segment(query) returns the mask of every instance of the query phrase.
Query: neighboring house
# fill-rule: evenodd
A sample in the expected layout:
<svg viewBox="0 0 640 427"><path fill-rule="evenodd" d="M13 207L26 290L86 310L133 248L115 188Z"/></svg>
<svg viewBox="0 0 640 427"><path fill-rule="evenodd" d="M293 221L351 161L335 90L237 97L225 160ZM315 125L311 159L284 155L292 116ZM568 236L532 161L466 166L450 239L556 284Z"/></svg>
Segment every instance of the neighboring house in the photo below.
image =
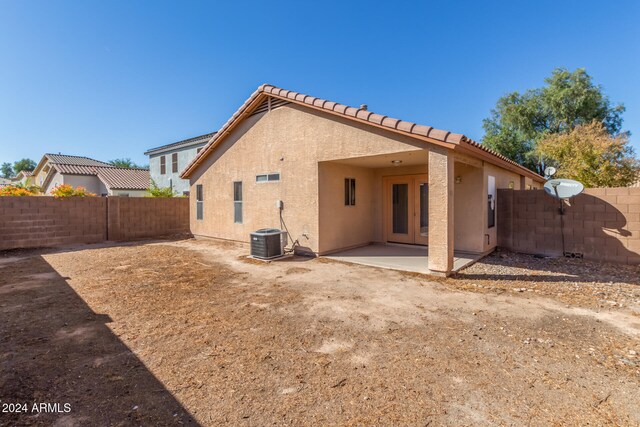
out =
<svg viewBox="0 0 640 427"><path fill-rule="evenodd" d="M33 172L33 183L39 186L44 194L49 195L56 186L66 184L76 187L81 186L90 192L102 196L119 196L142 197L146 196L150 180L148 169L130 168L119 168L107 163L85 157L59 154L45 154Z"/></svg>
<svg viewBox="0 0 640 427"><path fill-rule="evenodd" d="M378 242L393 242L428 246L428 267L433 273L448 274L453 270L453 249L478 254L486 254L495 248L497 240L497 188L525 189L542 187L544 178L494 152L465 136L372 113L364 107L356 108L263 84L239 109L211 140L181 175L191 183L191 231L195 235L247 242L251 232L265 227L287 228L292 241L297 241L298 249L321 255Z"/></svg>
<svg viewBox="0 0 640 427"><path fill-rule="evenodd" d="M34 184L33 183L33 171L20 171L16 176L11 179L12 183L19 183L25 186Z"/></svg>
<svg viewBox="0 0 640 427"><path fill-rule="evenodd" d="M184 169L196 156L199 152L215 134L214 132L148 150L144 154L149 156L149 165L151 177L159 187L171 187L177 194L184 195L188 195L189 191L189 180L179 178Z"/></svg>
<svg viewBox="0 0 640 427"><path fill-rule="evenodd" d="M12 180L0 177L0 187L2 187L7 186L12 184Z"/></svg>

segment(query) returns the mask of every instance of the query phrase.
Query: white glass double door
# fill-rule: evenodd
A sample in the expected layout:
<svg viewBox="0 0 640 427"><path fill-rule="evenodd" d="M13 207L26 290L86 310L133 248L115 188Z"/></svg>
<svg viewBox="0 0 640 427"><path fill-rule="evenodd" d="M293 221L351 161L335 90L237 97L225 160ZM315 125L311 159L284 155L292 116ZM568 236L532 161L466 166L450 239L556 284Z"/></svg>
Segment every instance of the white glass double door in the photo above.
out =
<svg viewBox="0 0 640 427"><path fill-rule="evenodd" d="M426 174L384 177L385 207L385 225L387 241L392 242L426 245L428 244L428 183Z"/></svg>

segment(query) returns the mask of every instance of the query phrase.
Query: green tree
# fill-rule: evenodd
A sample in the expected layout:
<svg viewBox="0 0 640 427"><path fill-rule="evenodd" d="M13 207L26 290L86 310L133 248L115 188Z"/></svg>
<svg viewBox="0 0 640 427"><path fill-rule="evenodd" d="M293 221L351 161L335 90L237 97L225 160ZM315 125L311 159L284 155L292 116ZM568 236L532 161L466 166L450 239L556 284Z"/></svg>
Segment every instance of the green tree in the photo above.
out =
<svg viewBox="0 0 640 427"><path fill-rule="evenodd" d="M612 105L601 86L594 84L584 69L577 69L572 72L558 67L545 81L546 85L541 88L528 90L521 94L517 92L510 93L500 98L488 118L483 121L484 135L483 142L486 146L525 166L538 173L542 173L546 161L536 149L537 143L547 135L568 132L580 125L588 124L595 120L601 123L608 134L614 136L620 133L622 125L622 113L626 110L622 104Z"/></svg>
<svg viewBox="0 0 640 427"><path fill-rule="evenodd" d="M555 177L573 179L582 183L587 187L623 187L635 183L640 172L640 161L635 157L633 149L629 143L628 134L624 133L616 136L611 136L605 126L595 119L592 123L578 126L569 132L550 134L545 136L538 142L537 151L543 158L554 159L550 161L558 169Z"/></svg>
<svg viewBox="0 0 640 427"><path fill-rule="evenodd" d="M3 178L9 179L13 177L14 173L13 168L11 164L7 162L3 163L0 168L0 174L1 172Z"/></svg>
<svg viewBox="0 0 640 427"><path fill-rule="evenodd" d="M27 158L24 158L13 163L13 170L15 174L17 174L22 171L32 171L35 169L36 165L35 161L32 160Z"/></svg>
<svg viewBox="0 0 640 427"><path fill-rule="evenodd" d="M119 159L114 159L109 161L108 163L114 166L122 168L142 168L142 167L138 165L129 158L117 158Z"/></svg>

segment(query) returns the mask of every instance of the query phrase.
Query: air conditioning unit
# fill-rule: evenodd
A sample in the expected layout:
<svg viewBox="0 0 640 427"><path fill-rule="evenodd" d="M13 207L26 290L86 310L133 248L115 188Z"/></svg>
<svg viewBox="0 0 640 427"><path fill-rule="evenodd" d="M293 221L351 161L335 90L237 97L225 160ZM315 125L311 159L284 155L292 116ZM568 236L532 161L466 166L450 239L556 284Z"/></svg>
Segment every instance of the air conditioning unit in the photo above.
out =
<svg viewBox="0 0 640 427"><path fill-rule="evenodd" d="M284 249L283 238L284 232L278 229L271 229L267 228L258 230L250 234L251 250L251 256L261 259L270 259L280 257L284 255Z"/></svg>

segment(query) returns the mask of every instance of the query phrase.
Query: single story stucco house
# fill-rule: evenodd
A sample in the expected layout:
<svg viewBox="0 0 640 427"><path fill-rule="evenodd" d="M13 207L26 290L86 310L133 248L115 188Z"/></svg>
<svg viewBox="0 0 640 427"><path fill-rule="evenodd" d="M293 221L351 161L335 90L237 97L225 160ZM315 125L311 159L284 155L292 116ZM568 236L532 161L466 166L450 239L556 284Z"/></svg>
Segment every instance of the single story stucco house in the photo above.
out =
<svg viewBox="0 0 640 427"><path fill-rule="evenodd" d="M190 180L191 230L194 235L248 242L250 233L264 227L286 228L297 249L322 255L373 243L399 243L428 246L428 266L430 272L447 275L453 270L453 249L482 255L493 250L497 242L496 197L498 188L533 189L542 187L543 177L491 151L465 136L372 113L364 106L356 108L263 84L221 128L182 173L182 178Z"/></svg>
<svg viewBox="0 0 640 427"><path fill-rule="evenodd" d="M48 154L44 155L33 172L33 183L39 186L43 194L50 195L55 187L63 184L67 184L73 187L83 187L88 191L99 196L114 196L143 197L147 196L150 180L149 170L138 168L120 168L107 163L86 157L60 154Z"/></svg>

